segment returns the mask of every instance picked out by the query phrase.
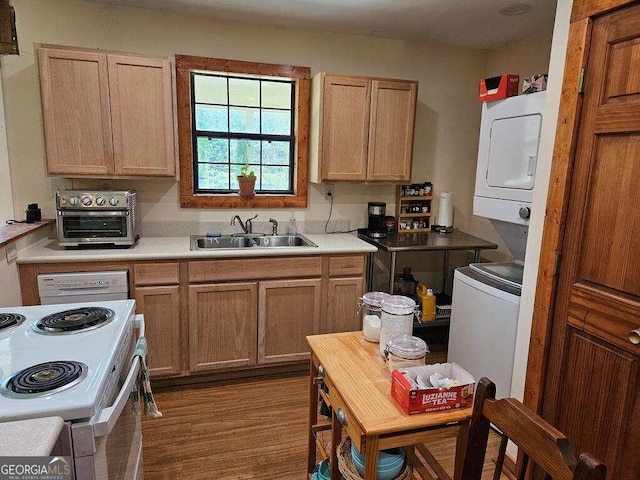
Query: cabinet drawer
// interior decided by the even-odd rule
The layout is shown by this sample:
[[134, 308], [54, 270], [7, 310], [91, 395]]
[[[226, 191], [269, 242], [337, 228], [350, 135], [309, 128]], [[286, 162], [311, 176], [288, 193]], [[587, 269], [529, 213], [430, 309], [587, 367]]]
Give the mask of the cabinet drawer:
[[351, 255], [349, 256], [330, 257], [329, 262], [329, 276], [352, 275], [362, 275], [364, 271], [364, 255]]
[[347, 425], [343, 427], [358, 450], [361, 451], [365, 438], [364, 432], [357, 422], [355, 416], [347, 406], [346, 403], [340, 395], [330, 379], [329, 374], [325, 374], [324, 381], [329, 391], [328, 395], [334, 414], [343, 411], [347, 421]]
[[275, 258], [230, 259], [189, 262], [189, 281], [191, 282], [262, 279], [287, 278], [321, 276], [322, 272], [322, 257], [280, 257]]
[[160, 285], [179, 284], [179, 263], [143, 263], [143, 264], [134, 264], [134, 277], [135, 285]]

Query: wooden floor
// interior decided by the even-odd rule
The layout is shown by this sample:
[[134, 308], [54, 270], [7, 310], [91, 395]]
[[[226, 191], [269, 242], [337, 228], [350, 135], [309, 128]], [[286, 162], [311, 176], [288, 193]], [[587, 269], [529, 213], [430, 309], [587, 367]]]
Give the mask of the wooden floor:
[[[287, 480], [304, 480], [306, 476], [308, 403], [308, 377], [303, 375], [255, 379], [203, 387], [193, 386], [156, 390], [155, 397], [163, 418], [143, 421], [144, 475], [146, 480], [167, 479], [186, 479], [245, 480], [252, 479]], [[453, 467], [454, 441], [444, 442], [428, 446], [451, 475]], [[496, 449], [497, 441], [492, 441], [492, 448]], [[488, 472], [486, 479], [492, 478]]]

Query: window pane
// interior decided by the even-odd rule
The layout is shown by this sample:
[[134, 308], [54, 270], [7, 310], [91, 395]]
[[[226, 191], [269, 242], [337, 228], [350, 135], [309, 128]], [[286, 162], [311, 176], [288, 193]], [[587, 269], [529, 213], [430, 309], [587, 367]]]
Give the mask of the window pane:
[[196, 105], [196, 129], [198, 130], [222, 132], [228, 132], [228, 126], [227, 107], [200, 105]]
[[263, 169], [263, 176], [261, 189], [266, 190], [289, 190], [289, 177], [290, 167], [283, 167], [265, 166]]
[[[231, 187], [229, 187], [233, 190], [238, 190], [239, 188], [237, 177], [240, 171], [241, 165], [237, 165], [232, 164], [231, 167], [231, 177], [230, 175]], [[250, 165], [249, 171], [254, 171], [256, 178], [255, 191], [260, 190], [260, 170], [259, 165]]]
[[227, 105], [227, 87], [226, 78], [203, 75], [194, 75], [194, 81], [195, 103], [213, 103]]
[[265, 134], [290, 135], [291, 131], [291, 111], [266, 110], [262, 110], [262, 133]]
[[289, 165], [290, 158], [289, 151], [290, 146], [289, 142], [267, 141], [262, 141], [262, 156], [263, 164], [276, 165]]
[[203, 189], [210, 189], [225, 190], [229, 188], [229, 165], [209, 164], [198, 164], [198, 188]]
[[255, 107], [260, 107], [259, 85], [260, 81], [256, 80], [231, 78], [229, 80], [229, 105], [235, 105]]
[[259, 121], [259, 109], [236, 107], [230, 107], [230, 121], [231, 125], [230, 132], [239, 133], [259, 133], [260, 126]]
[[197, 160], [200, 162], [228, 162], [229, 158], [228, 145], [228, 139], [200, 137], [197, 140]]
[[292, 85], [288, 83], [262, 81], [262, 106], [265, 108], [274, 108], [291, 109], [291, 91]]
[[256, 140], [244, 140], [230, 139], [230, 148], [231, 152], [230, 159], [231, 163], [242, 164], [246, 163], [255, 164], [260, 164], [260, 141]]

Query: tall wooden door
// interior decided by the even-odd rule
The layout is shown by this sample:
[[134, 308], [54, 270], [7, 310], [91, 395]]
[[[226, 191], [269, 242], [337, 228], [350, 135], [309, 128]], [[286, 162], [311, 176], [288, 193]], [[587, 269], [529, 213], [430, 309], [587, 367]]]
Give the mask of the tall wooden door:
[[591, 42], [585, 46], [589, 52], [583, 104], [573, 164], [564, 238], [562, 249], [542, 414], [567, 436], [577, 452], [589, 451], [607, 465], [608, 479], [630, 480], [640, 477], [640, 348], [632, 334], [640, 325], [640, 191], [638, 187], [640, 179], [640, 5], [635, 5], [594, 19], [591, 28]]

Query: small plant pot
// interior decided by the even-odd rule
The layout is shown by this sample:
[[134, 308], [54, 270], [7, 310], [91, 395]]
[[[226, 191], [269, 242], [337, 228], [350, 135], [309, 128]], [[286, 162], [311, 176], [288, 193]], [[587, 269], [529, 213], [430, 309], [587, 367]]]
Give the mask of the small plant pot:
[[238, 176], [239, 192], [240, 197], [247, 199], [252, 199], [255, 195], [255, 188], [256, 176]]

